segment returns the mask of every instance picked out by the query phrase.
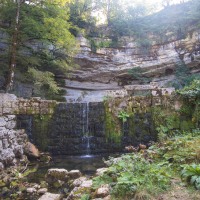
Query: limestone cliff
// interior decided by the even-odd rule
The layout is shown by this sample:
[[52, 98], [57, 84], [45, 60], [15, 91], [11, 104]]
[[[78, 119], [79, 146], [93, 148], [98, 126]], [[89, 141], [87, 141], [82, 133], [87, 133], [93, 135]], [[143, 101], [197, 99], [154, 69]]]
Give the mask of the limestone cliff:
[[[90, 41], [83, 37], [79, 37], [81, 51], [76, 55], [75, 60], [80, 67], [70, 72], [70, 77], [66, 81], [66, 88], [68, 88], [68, 92], [67, 99], [73, 98], [74, 95], [82, 99], [90, 93], [93, 95], [106, 96], [106, 90], [118, 91], [118, 95], [125, 93], [122, 90], [124, 85], [135, 84], [141, 83], [137, 80], [135, 80], [128, 72], [128, 70], [138, 66], [144, 69], [143, 76], [151, 78], [151, 81], [156, 82], [161, 86], [169, 84], [176, 77], [174, 76], [177, 65], [182, 64], [186, 64], [192, 73], [200, 73], [200, 30], [196, 30], [195, 32], [189, 33], [185, 39], [177, 40], [172, 39], [167, 43], [163, 44], [159, 44], [154, 41], [150, 49], [141, 49], [136, 43], [134, 38], [126, 37], [121, 38], [119, 42], [120, 46], [116, 48], [99, 48], [94, 53], [91, 49], [91, 45]], [[108, 39], [93, 38], [98, 43], [108, 41]]]

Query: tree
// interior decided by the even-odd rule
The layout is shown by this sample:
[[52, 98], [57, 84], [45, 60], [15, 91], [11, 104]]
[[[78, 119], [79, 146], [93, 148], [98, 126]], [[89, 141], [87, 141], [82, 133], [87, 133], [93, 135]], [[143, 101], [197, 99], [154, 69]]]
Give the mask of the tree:
[[19, 26], [20, 11], [21, 5], [21, 4], [25, 2], [22, 0], [17, 0], [15, 1], [16, 7], [15, 22], [14, 27], [12, 39], [12, 41], [10, 55], [9, 74], [8, 72], [7, 78], [5, 83], [4, 88], [6, 92], [10, 89], [12, 89], [13, 83], [14, 73], [16, 65], [16, 54], [18, 42]]
[[[53, 72], [61, 70], [69, 66], [69, 60], [76, 48], [76, 42], [73, 35], [70, 32], [71, 24], [69, 21], [69, 10], [66, 4], [69, 0], [49, 0], [41, 1], [31, 0], [33, 1], [18, 0], [14, 1], [10, 0], [0, 0], [0, 11], [1, 23], [0, 28], [7, 33], [10, 46], [9, 59], [8, 66], [7, 79], [4, 87], [6, 91], [12, 90], [14, 75], [16, 69], [21, 70], [26, 73], [30, 67], [43, 71], [51, 71]], [[10, 38], [12, 39], [10, 43]]]

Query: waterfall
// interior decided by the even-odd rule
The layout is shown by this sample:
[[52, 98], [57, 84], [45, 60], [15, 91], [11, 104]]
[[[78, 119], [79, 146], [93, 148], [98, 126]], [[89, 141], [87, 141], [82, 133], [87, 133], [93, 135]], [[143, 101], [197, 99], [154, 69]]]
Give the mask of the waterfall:
[[91, 141], [92, 136], [90, 136], [89, 123], [89, 102], [85, 103], [83, 103], [83, 111], [82, 109], [83, 117], [82, 115], [83, 123], [83, 127], [82, 131], [83, 135], [82, 141], [85, 147], [85, 149], [86, 155], [84, 156], [89, 157], [91, 153], [90, 139]]
[[90, 135], [89, 130], [89, 103], [82, 103], [82, 132], [83, 136], [88, 136]]

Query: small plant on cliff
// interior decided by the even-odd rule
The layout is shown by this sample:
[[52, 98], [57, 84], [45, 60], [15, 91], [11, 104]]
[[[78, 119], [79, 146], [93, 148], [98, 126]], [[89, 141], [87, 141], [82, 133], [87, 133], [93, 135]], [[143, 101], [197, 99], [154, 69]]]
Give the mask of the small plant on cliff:
[[127, 120], [130, 116], [129, 115], [126, 111], [120, 111], [118, 114], [118, 118], [122, 120], [123, 123], [127, 121]]
[[187, 86], [181, 90], [178, 91], [179, 94], [186, 98], [194, 99], [199, 98], [200, 98], [200, 80], [196, 79], [194, 80], [193, 80], [189, 86]]

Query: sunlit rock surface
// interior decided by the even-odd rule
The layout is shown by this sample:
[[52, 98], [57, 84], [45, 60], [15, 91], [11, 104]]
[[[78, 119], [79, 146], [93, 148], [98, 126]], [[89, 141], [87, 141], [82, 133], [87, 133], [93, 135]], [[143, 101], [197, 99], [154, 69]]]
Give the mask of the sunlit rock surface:
[[[71, 78], [61, 77], [66, 79], [66, 89], [67, 91], [66, 98], [68, 102], [87, 102], [102, 101], [107, 96], [124, 96], [123, 85], [140, 84], [139, 80], [134, 80], [131, 76], [128, 71], [129, 70], [135, 67], [140, 67], [144, 70], [143, 74], [147, 77], [150, 77], [152, 81], [156, 82], [161, 86], [166, 86], [176, 78], [174, 75], [177, 66], [181, 64], [186, 64], [190, 67], [191, 73], [200, 73], [200, 31], [198, 30], [189, 35], [185, 39], [179, 40], [170, 39], [168, 43], [160, 44], [153, 42], [153, 46], [147, 50], [139, 48], [133, 38], [127, 37], [120, 38], [120, 47], [116, 48], [101, 48], [92, 53], [90, 41], [82, 37], [77, 38], [79, 39], [81, 51], [75, 56], [75, 62], [80, 66], [72, 71], [69, 76]], [[98, 41], [102, 39], [96, 37], [94, 40]]]

